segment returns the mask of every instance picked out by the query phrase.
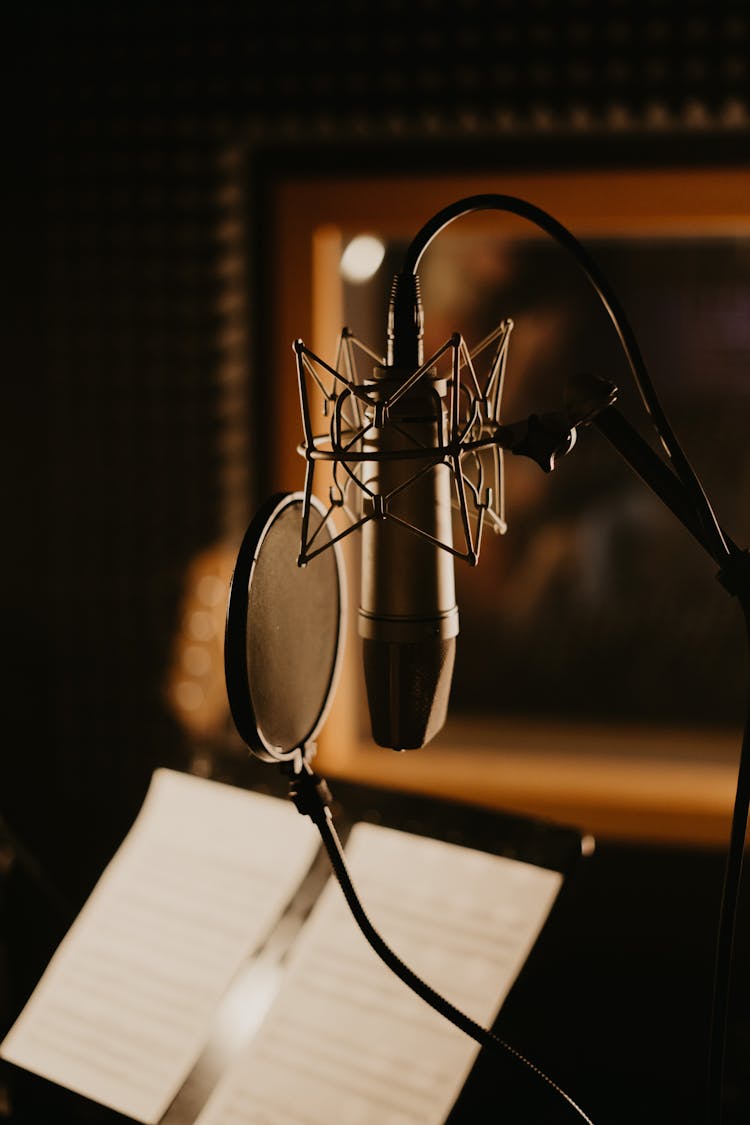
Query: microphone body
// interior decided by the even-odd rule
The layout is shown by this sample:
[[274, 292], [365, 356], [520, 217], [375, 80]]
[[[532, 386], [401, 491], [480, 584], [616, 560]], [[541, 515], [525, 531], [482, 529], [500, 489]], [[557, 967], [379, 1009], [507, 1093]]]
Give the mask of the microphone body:
[[[434, 452], [446, 431], [446, 382], [428, 373], [387, 409], [387, 417], [378, 420], [374, 411], [365, 449], [396, 455], [363, 464], [362, 482], [374, 497], [369, 504], [387, 506], [388, 518], [374, 518], [363, 525], [359, 632], [363, 640], [363, 663], [373, 737], [377, 744], [399, 750], [422, 747], [437, 734], [445, 722], [453, 671], [458, 624], [453, 555], [424, 536], [451, 544], [451, 470], [445, 463], [433, 464]], [[422, 363], [422, 324], [417, 279], [396, 277], [389, 318], [388, 365], [374, 370], [370, 391], [387, 399]], [[414, 453], [424, 448], [424, 458]]]

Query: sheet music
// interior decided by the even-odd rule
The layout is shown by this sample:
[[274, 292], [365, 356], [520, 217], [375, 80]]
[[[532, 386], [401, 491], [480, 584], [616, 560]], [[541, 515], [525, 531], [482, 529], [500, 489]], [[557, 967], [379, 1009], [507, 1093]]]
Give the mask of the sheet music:
[[157, 770], [135, 823], [54, 956], [32, 996], [0, 1048], [4, 1059], [149, 1125], [160, 1120], [203, 1047], [209, 1021], [241, 963], [263, 942], [307, 871], [319, 846], [318, 832], [287, 802], [169, 770]]
[[[417, 997], [382, 964], [360, 933], [333, 878], [320, 897], [289, 958], [285, 980], [268, 1016], [208, 1102], [196, 1125], [329, 1125], [332, 1121], [371, 1125], [438, 1125], [444, 1121], [464, 1083], [480, 1048]], [[346, 851], [353, 880], [368, 915], [392, 949], [428, 983], [481, 1024], [489, 1027], [528, 955], [559, 890], [563, 877], [556, 872], [432, 839], [362, 823], [353, 828]]]

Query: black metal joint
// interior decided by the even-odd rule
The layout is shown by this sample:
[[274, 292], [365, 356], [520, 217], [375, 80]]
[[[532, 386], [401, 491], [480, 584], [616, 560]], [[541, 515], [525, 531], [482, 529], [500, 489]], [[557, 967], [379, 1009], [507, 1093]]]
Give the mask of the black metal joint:
[[326, 780], [321, 778], [311, 770], [305, 768], [291, 779], [289, 785], [289, 795], [301, 815], [309, 816], [315, 824], [326, 817], [326, 811], [332, 803], [332, 796]]
[[728, 559], [716, 576], [721, 585], [726, 589], [731, 596], [736, 596], [746, 600], [750, 600], [750, 550], [733, 550]]

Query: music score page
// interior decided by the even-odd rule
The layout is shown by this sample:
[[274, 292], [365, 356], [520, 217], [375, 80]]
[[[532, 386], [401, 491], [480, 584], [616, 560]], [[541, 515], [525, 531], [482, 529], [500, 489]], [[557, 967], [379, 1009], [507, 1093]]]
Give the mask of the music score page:
[[2, 1058], [147, 1125], [157, 1125], [204, 1047], [210, 1021], [240, 966], [268, 936], [305, 875], [319, 847], [319, 836], [310, 822], [298, 814], [292, 803], [162, 768], [154, 773], [146, 798], [132, 828], [53, 957], [39, 984], [0, 1048]]
[[[450, 1111], [478, 1054], [479, 1046], [416, 996], [383, 965], [361, 934], [334, 879], [329, 881], [292, 948], [275, 1003], [199, 1116], [197, 1125], [329, 1125], [334, 1120], [353, 1125], [441, 1125]], [[368, 915], [392, 949], [429, 984], [481, 1025], [490, 1026], [532, 947], [563, 881], [560, 873], [436, 840], [364, 823], [355, 825], [345, 848], [353, 880]]]

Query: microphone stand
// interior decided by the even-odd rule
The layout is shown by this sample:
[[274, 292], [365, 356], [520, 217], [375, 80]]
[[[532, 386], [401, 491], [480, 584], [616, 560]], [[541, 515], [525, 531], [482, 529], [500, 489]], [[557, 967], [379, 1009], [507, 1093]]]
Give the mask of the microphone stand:
[[[597, 377], [583, 376], [572, 382], [568, 395], [569, 414], [531, 415], [526, 422], [498, 427], [494, 440], [512, 453], [534, 459], [545, 472], [553, 471], [557, 459], [570, 451], [575, 444], [577, 428], [592, 425], [602, 434], [633, 471], [667, 507], [719, 566], [717, 579], [731, 596], [736, 597], [742, 610], [750, 646], [750, 552], [739, 548], [721, 527], [720, 539], [726, 546], [726, 552], [716, 550], [717, 537], [708, 534], [681, 479], [660, 458], [613, 403], [618, 392], [613, 385]], [[743, 863], [744, 845], [750, 809], [750, 699], [749, 695], [724, 877], [716, 946], [708, 1061], [708, 1121], [719, 1123], [722, 1118], [721, 1097], [735, 928]], [[573, 426], [571, 418], [580, 418]]]
[[[750, 699], [749, 695], [725, 869], [716, 947], [708, 1067], [708, 1122], [720, 1122], [722, 1117], [721, 1098], [735, 928], [742, 872], [745, 839], [750, 809]], [[716, 577], [731, 596], [736, 597], [742, 611], [750, 647], [750, 552], [739, 548], [723, 533], [729, 552], [728, 557], [717, 559], [710, 542], [687, 497], [681, 482], [653, 451], [618, 410], [610, 405], [592, 420], [595, 426], [646, 485], [660, 498], [720, 567]]]
[[[431, 217], [412, 240], [405, 253], [402, 269], [404, 275], [416, 274], [423, 254], [433, 239], [452, 221], [473, 211], [496, 210], [519, 216], [545, 232], [572, 256], [592, 286], [609, 317], [620, 342], [639, 394], [674, 471], [670, 470], [609, 403], [604, 409], [596, 403], [580, 424], [593, 423], [633, 469], [698, 540], [719, 568], [718, 580], [740, 602], [750, 642], [750, 555], [736, 546], [723, 532], [701, 483], [683, 451], [658, 398], [632, 328], [618, 300], [599, 268], [573, 234], [553, 216], [526, 200], [499, 193], [485, 193], [455, 201]], [[750, 696], [738, 774], [719, 919], [707, 1078], [707, 1125], [720, 1125], [722, 1118], [722, 1092], [725, 1042], [733, 941], [750, 802]], [[572, 448], [574, 427], [570, 427], [570, 441], [553, 446], [550, 464], [539, 463], [548, 471], [554, 467], [554, 455], [562, 456]], [[528, 435], [533, 445], [538, 437], [538, 419], [531, 416]], [[511, 452], [527, 452], [523, 448], [514, 449], [511, 441]]]
[[[403, 356], [407, 366], [418, 366], [394, 395], [393, 401], [408, 391], [449, 348], [453, 348], [453, 415], [449, 438], [442, 437], [431, 451], [435, 465], [447, 464], [455, 475], [467, 541], [466, 553], [457, 552], [449, 543], [427, 536], [434, 545], [475, 564], [483, 518], [492, 507], [491, 490], [468, 486], [473, 494], [478, 529], [476, 545], [469, 535], [462, 457], [492, 448], [532, 458], [547, 472], [574, 447], [578, 427], [595, 426], [633, 470], [697, 540], [718, 567], [717, 579], [741, 605], [750, 643], [750, 554], [736, 545], [720, 525], [699, 478], [689, 462], [663, 410], [634, 333], [617, 298], [594, 261], [569, 230], [548, 213], [525, 200], [496, 192], [460, 198], [432, 216], [408, 245], [391, 293], [388, 326], [393, 355]], [[421, 337], [422, 315], [418, 269], [423, 255], [434, 238], [455, 219], [481, 209], [503, 211], [524, 219], [545, 232], [572, 256], [595, 291], [616, 332], [641, 399], [668, 460], [663, 461], [614, 406], [617, 389], [607, 381], [589, 376], [580, 377], [570, 386], [564, 413], [531, 415], [527, 420], [509, 425], [499, 424], [499, 392], [492, 388], [493, 371], [483, 392], [476, 380], [469, 393], [472, 409], [466, 424], [459, 424], [458, 411], [462, 341], [457, 333], [423, 366], [414, 347]], [[367, 402], [380, 426], [387, 413], [387, 403], [367, 399], [367, 390], [351, 377], [351, 362], [343, 374], [313, 355], [299, 340], [295, 345], [306, 441], [300, 450], [307, 459], [306, 497], [309, 503], [315, 459], [329, 460], [346, 471], [345, 487], [354, 484], [368, 492], [357, 477], [358, 462], [376, 457], [362, 449], [369, 423], [359, 417], [349, 429], [341, 427], [342, 403], [348, 395], [358, 407]], [[718, 925], [707, 1078], [707, 1125], [720, 1125], [722, 1118], [722, 1087], [733, 943], [750, 801], [750, 697], [749, 693]], [[327, 403], [335, 404], [329, 446], [318, 445], [311, 429], [304, 374], [307, 369], [324, 389], [310, 363], [319, 363], [339, 388], [327, 394]], [[352, 523], [338, 538], [356, 530], [370, 519], [388, 514], [380, 497], [378, 506]], [[331, 490], [331, 507], [345, 507], [344, 489]], [[315, 555], [306, 542], [303, 525], [303, 546], [300, 556], [306, 562]], [[425, 457], [425, 448], [403, 451], [403, 457]], [[347, 328], [341, 342], [352, 342]], [[417, 534], [425, 535], [417, 526], [409, 525]], [[468, 352], [462, 361], [472, 366]]]

